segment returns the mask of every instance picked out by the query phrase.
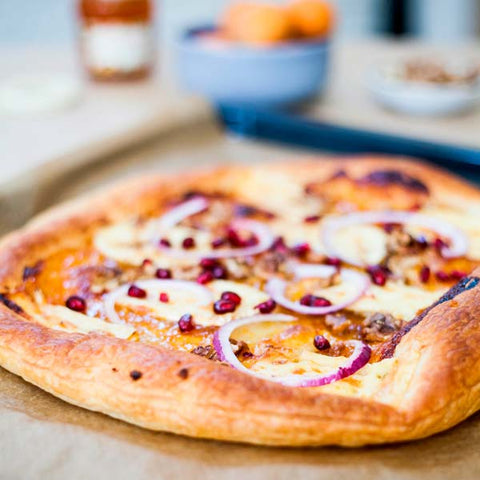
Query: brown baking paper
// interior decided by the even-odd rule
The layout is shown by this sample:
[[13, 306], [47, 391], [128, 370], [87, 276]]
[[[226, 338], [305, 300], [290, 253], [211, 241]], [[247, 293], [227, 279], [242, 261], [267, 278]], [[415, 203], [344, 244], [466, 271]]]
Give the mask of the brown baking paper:
[[478, 414], [451, 430], [428, 439], [408, 444], [356, 449], [326, 448], [295, 449], [259, 447], [192, 439], [169, 434], [151, 432], [66, 403], [0, 368], [0, 479], [84, 479], [88, 478], [120, 480], [130, 478], [138, 480], [163, 479], [267, 480], [294, 479], [310, 480], [419, 479], [425, 480], [442, 479], [471, 480], [480, 478], [480, 415]]

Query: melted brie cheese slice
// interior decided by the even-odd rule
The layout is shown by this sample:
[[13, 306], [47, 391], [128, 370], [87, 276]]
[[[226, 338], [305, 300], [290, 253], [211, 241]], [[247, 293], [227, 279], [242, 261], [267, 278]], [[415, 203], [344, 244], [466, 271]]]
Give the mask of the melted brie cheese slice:
[[387, 253], [387, 243], [388, 237], [384, 230], [376, 226], [367, 224], [354, 225], [343, 228], [336, 231], [333, 240], [337, 248], [345, 258], [350, 259], [357, 264], [368, 265], [377, 265], [384, 259]]
[[[203, 305], [198, 304], [191, 292], [187, 292], [172, 288], [151, 289], [146, 299], [133, 298], [126, 295], [117, 300], [117, 305], [127, 307], [133, 310], [137, 308], [146, 309], [154, 317], [159, 320], [166, 320], [172, 322], [177, 322], [181, 316], [187, 313], [192, 315], [196, 324], [204, 326], [220, 326], [235, 318], [239, 318], [253, 315], [257, 313], [254, 307], [269, 298], [267, 294], [253, 287], [231, 281], [217, 280], [205, 285], [213, 294], [214, 301], [218, 300], [223, 292], [230, 291], [238, 294], [241, 298], [241, 302], [234, 312], [218, 315], [213, 310], [213, 304]], [[163, 303], [158, 300], [161, 291], [169, 294], [169, 303]]]
[[[163, 235], [154, 227], [158, 224], [154, 219], [141, 226], [137, 225], [133, 221], [120, 223], [107, 227], [98, 230], [94, 237], [94, 247], [108, 258], [124, 264], [140, 266], [145, 259], [149, 259], [155, 264], [164, 267], [172, 267], [192, 264], [192, 260], [188, 258], [176, 257], [165, 254], [157, 244], [157, 239]], [[205, 251], [205, 257], [211, 249], [210, 245], [213, 238], [209, 232], [182, 226], [177, 226], [168, 230], [165, 236], [171, 243], [173, 248], [181, 248], [182, 241], [189, 236], [195, 240], [196, 251]]]
[[46, 304], [41, 307], [42, 315], [37, 316], [38, 321], [48, 327], [63, 331], [84, 333], [97, 332], [101, 332], [109, 334], [121, 339], [127, 339], [135, 332], [135, 328], [129, 325], [111, 323], [98, 318], [89, 316], [69, 309], [65, 307], [57, 305], [48, 305]]
[[[295, 374], [302, 374], [306, 376], [325, 375], [335, 371], [347, 361], [346, 357], [332, 357], [306, 350], [301, 352], [298, 358], [287, 362], [277, 361], [267, 358], [259, 360], [252, 366], [252, 370], [258, 373], [273, 377], [278, 377], [287, 376]], [[379, 390], [382, 381], [388, 374], [396, 361], [395, 357], [375, 363], [368, 364], [349, 377], [322, 387], [322, 392], [355, 397], [370, 397]]]
[[[401, 281], [391, 281], [387, 282], [385, 286], [380, 287], [372, 284], [364, 295], [354, 303], [348, 306], [347, 310], [355, 312], [367, 314], [376, 312], [389, 313], [399, 319], [404, 320], [410, 320], [416, 315], [418, 311], [427, 307], [437, 300], [448, 288], [433, 291], [429, 291], [418, 287], [403, 284]], [[342, 283], [328, 288], [316, 289], [313, 293], [328, 299], [334, 304], [340, 303], [355, 294], [355, 287], [347, 283]]]
[[237, 195], [244, 201], [260, 207], [292, 222], [301, 223], [308, 216], [320, 214], [324, 208], [324, 202], [318, 197], [310, 196], [306, 197], [304, 191], [304, 184], [293, 179], [288, 174], [281, 172], [273, 172], [267, 167], [259, 167], [242, 180], [242, 189]]

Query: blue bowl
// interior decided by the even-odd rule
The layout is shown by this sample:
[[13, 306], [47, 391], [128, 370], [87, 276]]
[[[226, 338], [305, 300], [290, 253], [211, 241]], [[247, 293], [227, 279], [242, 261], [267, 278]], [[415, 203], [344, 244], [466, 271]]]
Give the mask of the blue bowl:
[[187, 89], [205, 96], [215, 103], [231, 102], [264, 107], [275, 107], [288, 106], [306, 100], [322, 93], [326, 84], [328, 66], [329, 42], [325, 40], [309, 41], [292, 41], [269, 47], [249, 47], [227, 42], [214, 42], [198, 38], [200, 34], [213, 30], [213, 27], [191, 28], [182, 36], [178, 46], [178, 65], [180, 80]]

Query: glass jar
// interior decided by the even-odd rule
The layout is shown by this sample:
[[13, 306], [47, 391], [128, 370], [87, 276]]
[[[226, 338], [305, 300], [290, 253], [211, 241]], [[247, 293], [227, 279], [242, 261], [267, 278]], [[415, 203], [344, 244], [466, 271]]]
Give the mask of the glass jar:
[[79, 10], [81, 25], [81, 52], [84, 64], [90, 76], [96, 80], [106, 81], [113, 80], [130, 80], [144, 78], [149, 74], [152, 68], [154, 54], [152, 24], [152, 7], [151, 0], [79, 0]]

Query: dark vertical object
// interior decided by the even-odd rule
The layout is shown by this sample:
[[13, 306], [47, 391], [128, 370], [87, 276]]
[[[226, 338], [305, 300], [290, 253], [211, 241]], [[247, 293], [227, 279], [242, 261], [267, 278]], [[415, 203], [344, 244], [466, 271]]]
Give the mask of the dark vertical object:
[[387, 20], [387, 32], [395, 36], [401, 36], [409, 33], [407, 23], [408, 13], [407, 15], [408, 1], [406, 0], [387, 0], [388, 7], [387, 10], [387, 14], [389, 18]]

